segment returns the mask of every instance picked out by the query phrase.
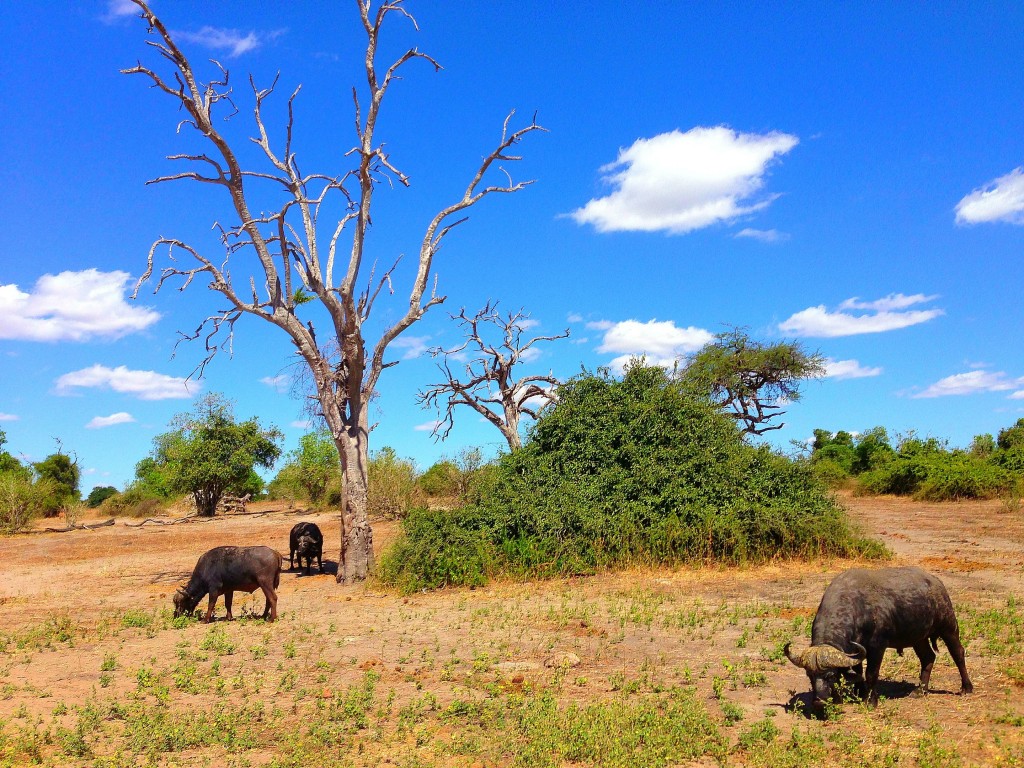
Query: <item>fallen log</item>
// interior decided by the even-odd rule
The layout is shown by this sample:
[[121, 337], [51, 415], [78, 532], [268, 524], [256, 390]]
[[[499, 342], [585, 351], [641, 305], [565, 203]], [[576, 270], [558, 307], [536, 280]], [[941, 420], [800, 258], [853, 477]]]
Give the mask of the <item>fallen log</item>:
[[124, 525], [128, 527], [141, 527], [147, 524], [169, 525], [173, 525], [181, 523], [200, 522], [205, 522], [214, 519], [213, 517], [202, 518], [195, 514], [191, 514], [181, 518], [176, 518], [168, 520], [163, 520], [155, 518], [148, 518], [138, 523], [133, 523], [125, 522]]
[[92, 530], [103, 527], [112, 526], [116, 523], [114, 517], [102, 522], [87, 524], [74, 524], [61, 528], [57, 528], [49, 527], [45, 528], [45, 532], [56, 532], [60, 533], [65, 532], [69, 532], [75, 530]]

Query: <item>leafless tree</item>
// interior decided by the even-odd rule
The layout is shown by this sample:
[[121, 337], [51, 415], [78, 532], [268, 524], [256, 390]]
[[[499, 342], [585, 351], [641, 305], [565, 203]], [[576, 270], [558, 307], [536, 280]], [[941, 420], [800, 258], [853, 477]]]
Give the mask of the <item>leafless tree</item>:
[[[528, 134], [542, 129], [535, 121], [515, 131], [511, 127], [512, 113], [505, 119], [498, 145], [484, 156], [461, 196], [442, 208], [430, 219], [418, 247], [418, 261], [405, 312], [374, 341], [366, 341], [362, 331], [382, 290], [393, 293], [392, 277], [399, 260], [380, 275], [363, 261], [375, 188], [379, 183], [409, 185], [408, 177], [393, 165], [376, 133], [381, 104], [406, 64], [419, 59], [439, 70], [436, 60], [412, 47], [384, 68], [377, 63], [378, 41], [384, 20], [397, 15], [417, 25], [400, 0], [386, 0], [373, 9], [371, 0], [356, 0], [367, 42], [365, 56], [366, 92], [352, 88], [357, 144], [346, 154], [354, 166], [340, 173], [301, 173], [293, 145], [296, 88], [289, 99], [283, 141], [275, 150], [262, 111], [276, 84], [261, 89], [249, 78], [254, 100], [255, 143], [265, 164], [255, 170], [243, 169], [236, 148], [222, 132], [223, 120], [237, 112], [228, 70], [215, 61], [216, 75], [209, 82], [200, 82], [190, 61], [145, 0], [134, 0], [154, 37], [147, 42], [163, 60], [164, 73], [140, 63], [124, 73], [144, 75], [186, 115], [179, 126], [194, 129], [208, 147], [205, 153], [171, 155], [168, 159], [185, 164], [188, 169], [150, 181], [188, 180], [223, 188], [237, 217], [231, 226], [218, 225], [223, 252], [217, 259], [183, 240], [160, 237], [150, 249], [148, 267], [134, 293], [153, 274], [156, 251], [166, 247], [171, 263], [161, 269], [155, 291], [171, 279], [179, 279], [182, 291], [197, 278], [209, 279], [208, 288], [227, 298], [227, 308], [206, 318], [188, 338], [203, 339], [207, 355], [197, 368], [199, 376], [216, 353], [229, 345], [236, 320], [250, 314], [284, 330], [312, 375], [320, 412], [338, 448], [344, 480], [339, 583], [362, 581], [373, 567], [372, 533], [367, 513], [368, 405], [382, 371], [398, 362], [387, 358], [388, 346], [445, 296], [439, 295], [432, 262], [448, 233], [466, 218], [461, 215], [487, 195], [520, 191], [531, 181], [514, 182], [499, 164], [521, 159], [508, 151]], [[315, 301], [329, 314], [329, 326], [319, 341], [306, 304]], [[344, 208], [339, 220], [323, 226], [318, 216], [328, 200], [338, 200]], [[252, 191], [260, 185], [276, 190], [277, 198], [270, 208]], [[489, 171], [503, 172], [502, 183], [488, 184]], [[176, 256], [183, 256], [190, 266], [180, 266]]]
[[[434, 434], [442, 439], [446, 438], [453, 426], [453, 410], [460, 405], [469, 406], [500, 430], [513, 452], [522, 447], [518, 426], [523, 415], [535, 418], [540, 407], [555, 400], [553, 389], [560, 381], [550, 375], [533, 375], [515, 379], [512, 370], [519, 364], [529, 360], [538, 342], [568, 338], [569, 330], [551, 336], [538, 336], [525, 340], [523, 334], [532, 324], [522, 310], [502, 316], [496, 303], [489, 302], [485, 307], [469, 317], [464, 308], [456, 315], [451, 316], [463, 329], [466, 339], [461, 345], [452, 349], [435, 348], [430, 351], [433, 356], [442, 358], [438, 365], [446, 380], [423, 389], [417, 395], [423, 407], [443, 408], [443, 416], [434, 429]], [[464, 381], [452, 371], [451, 360], [464, 361]], [[499, 341], [487, 341], [482, 327], [494, 327]]]

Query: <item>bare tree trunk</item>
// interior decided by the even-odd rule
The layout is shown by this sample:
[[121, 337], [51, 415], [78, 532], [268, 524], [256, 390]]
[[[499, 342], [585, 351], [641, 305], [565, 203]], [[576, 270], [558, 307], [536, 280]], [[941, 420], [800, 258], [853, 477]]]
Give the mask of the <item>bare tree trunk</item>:
[[[342, 495], [343, 505], [341, 516], [341, 546], [337, 579], [338, 583], [349, 584], [363, 580], [373, 571], [374, 563], [372, 530], [368, 518], [368, 486], [367, 477], [368, 443], [366, 431], [358, 425], [354, 428], [343, 432], [337, 448], [342, 459], [344, 490]], [[365, 414], [361, 420], [365, 421]]]

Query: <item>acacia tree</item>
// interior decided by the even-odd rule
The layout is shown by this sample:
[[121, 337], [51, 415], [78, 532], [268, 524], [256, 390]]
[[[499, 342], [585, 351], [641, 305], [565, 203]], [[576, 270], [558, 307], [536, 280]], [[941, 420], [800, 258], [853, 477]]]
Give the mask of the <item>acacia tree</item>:
[[[512, 114], [505, 118], [498, 145], [484, 156], [461, 196], [441, 208], [428, 222], [418, 248], [418, 260], [405, 311], [371, 343], [364, 336], [364, 327], [383, 288], [393, 292], [392, 279], [398, 260], [380, 276], [363, 263], [375, 186], [383, 181], [408, 186], [408, 178], [392, 162], [376, 134], [381, 105], [389, 89], [408, 63], [419, 60], [439, 69], [438, 62], [413, 47], [385, 67], [377, 64], [378, 42], [384, 21], [396, 15], [416, 24], [400, 0], [385, 0], [373, 11], [371, 0], [358, 0], [359, 17], [366, 36], [364, 96], [354, 87], [356, 145], [345, 155], [355, 166], [337, 173], [301, 173], [293, 146], [296, 89], [289, 98], [283, 143], [275, 150], [262, 111], [276, 84], [261, 89], [249, 78], [254, 101], [255, 142], [266, 162], [257, 170], [243, 169], [237, 151], [222, 131], [222, 119], [235, 111], [228, 70], [215, 61], [216, 75], [205, 83], [198, 78], [192, 64], [145, 0], [134, 0], [155, 38], [146, 42], [162, 57], [170, 75], [140, 64], [123, 72], [145, 76], [187, 115], [180, 125], [194, 129], [208, 145], [207, 152], [171, 155], [169, 159], [189, 164], [189, 170], [156, 179], [149, 183], [186, 179], [220, 188], [230, 198], [237, 223], [219, 228], [223, 252], [216, 260], [197, 247], [175, 238], [159, 238], [151, 248], [147, 269], [134, 293], [154, 272], [154, 255], [161, 246], [193, 263], [190, 268], [173, 265], [162, 268], [156, 291], [169, 279], [182, 278], [184, 288], [198, 277], [207, 277], [209, 288], [227, 298], [228, 308], [205, 319], [190, 338], [204, 338], [207, 354], [198, 368], [199, 374], [218, 349], [229, 343], [235, 322], [243, 315], [253, 315], [285, 331], [312, 376], [320, 413], [338, 449], [343, 476], [339, 583], [363, 580], [373, 566], [372, 532], [367, 513], [368, 406], [382, 371], [398, 361], [386, 361], [388, 346], [445, 296], [437, 294], [433, 260], [448, 233], [466, 218], [460, 215], [490, 194], [521, 191], [530, 181], [514, 182], [506, 172], [501, 184], [488, 184], [484, 178], [502, 162], [519, 160], [508, 151], [529, 133], [543, 129], [534, 121], [519, 130], [510, 129]], [[330, 320], [325, 339], [318, 339], [306, 304], [316, 301]], [[345, 211], [337, 222], [322, 228], [319, 216], [328, 200], [342, 202]], [[252, 191], [261, 183], [276, 190], [277, 202], [270, 207]], [[256, 259], [243, 283], [247, 268], [234, 262], [243, 255]], [[226, 332], [228, 340], [218, 343], [219, 331]], [[346, 256], [343, 235], [350, 239]]]
[[699, 394], [707, 396], [739, 422], [744, 432], [756, 435], [783, 428], [784, 424], [771, 422], [784, 414], [783, 406], [800, 398], [800, 384], [807, 379], [819, 378], [825, 374], [824, 358], [820, 354], [806, 352], [797, 342], [780, 342], [769, 344], [751, 339], [745, 329], [734, 328], [716, 335], [715, 339], [690, 358], [679, 376], [684, 386]]
[[[554, 340], [569, 337], [569, 329], [559, 334], [524, 339], [524, 333], [530, 326], [529, 316], [521, 310], [503, 316], [497, 309], [497, 303], [489, 302], [473, 316], [468, 316], [464, 307], [457, 315], [451, 316], [463, 329], [466, 340], [453, 349], [435, 348], [430, 351], [433, 356], [442, 358], [438, 365], [446, 381], [429, 385], [418, 393], [418, 400], [425, 407], [437, 407], [442, 417], [433, 430], [434, 435], [446, 439], [453, 426], [453, 412], [458, 405], [465, 405], [476, 411], [500, 431], [513, 452], [523, 447], [518, 429], [523, 415], [536, 419], [539, 408], [555, 400], [553, 389], [560, 382], [551, 375], [531, 375], [515, 379], [513, 369], [519, 364], [530, 359], [538, 342]], [[463, 360], [468, 353], [469, 359], [464, 364], [464, 374], [462, 378], [451, 370], [451, 359]], [[497, 337], [497, 341], [486, 339], [489, 331]]]

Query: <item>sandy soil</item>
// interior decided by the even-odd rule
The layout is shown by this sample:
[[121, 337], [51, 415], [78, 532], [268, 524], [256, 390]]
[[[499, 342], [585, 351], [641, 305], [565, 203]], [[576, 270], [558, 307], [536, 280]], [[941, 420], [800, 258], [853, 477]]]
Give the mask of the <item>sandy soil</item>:
[[[536, 584], [500, 583], [477, 590], [450, 590], [407, 597], [387, 593], [373, 585], [339, 586], [332, 575], [283, 573], [279, 594], [280, 621], [271, 627], [255, 622], [222, 623], [241, 647], [262, 641], [267, 647], [266, 669], [294, 663], [328, 692], [356, 682], [366, 669], [376, 668], [401, 703], [429, 689], [444, 701], [456, 683], [469, 684], [484, 658], [488, 674], [541, 685], [549, 683], [553, 664], [569, 658], [571, 684], [559, 689], [562, 700], [592, 701], [607, 697], [642, 670], [667, 682], [692, 681], [713, 705], [716, 676], [725, 679], [732, 667], [764, 672], [764, 685], [729, 685], [725, 696], [755, 720], [770, 708], [781, 712], [806, 696], [807, 677], [788, 663], [765, 661], [766, 651], [804, 632], [829, 579], [852, 563], [831, 561], [808, 563], [779, 562], [753, 568], [642, 569]], [[186, 580], [199, 554], [216, 544], [268, 544], [287, 554], [288, 532], [297, 520], [314, 520], [324, 530], [328, 570], [336, 568], [339, 529], [335, 514], [308, 514], [263, 503], [264, 513], [180, 525], [129, 527], [129, 520], [92, 531], [34, 534], [0, 538], [0, 633], [13, 639], [61, 616], [83, 628], [74, 641], [35, 652], [0, 651], [0, 719], [49, 715], [58, 701], [73, 706], [97, 695], [104, 659], [116, 654], [118, 672], [108, 676], [101, 693], [115, 696], [135, 690], [135, 669], [172, 658], [183, 641], [198, 643], [209, 629], [200, 625], [156, 632], [127, 630], [117, 621], [126, 611], [168, 608], [175, 586]], [[942, 577], [961, 613], [1006, 608], [1008, 598], [1024, 599], [1024, 516], [1005, 512], [998, 502], [930, 504], [887, 498], [844, 498], [854, 520], [893, 549], [896, 564], [918, 564]], [[1021, 725], [998, 723], [1005, 713], [1021, 715], [1024, 660], [1016, 647], [996, 653], [965, 633], [969, 666], [977, 692], [971, 697], [954, 696], [960, 678], [943, 648], [932, 678], [935, 696], [910, 697], [919, 670], [912, 652], [900, 659], [890, 650], [882, 670], [883, 711], [908, 734], [919, 734], [938, 723], [969, 764], [993, 764], [995, 742], [1005, 757], [1008, 744], [1024, 753]], [[845, 727], [871, 732], [879, 715], [848, 704]], [[378, 550], [395, 536], [395, 524], [382, 521], [373, 527]], [[225, 672], [260, 667], [258, 658], [225, 657]], [[236, 613], [263, 611], [261, 595], [236, 602]], [[777, 717], [783, 731], [799, 718]]]

